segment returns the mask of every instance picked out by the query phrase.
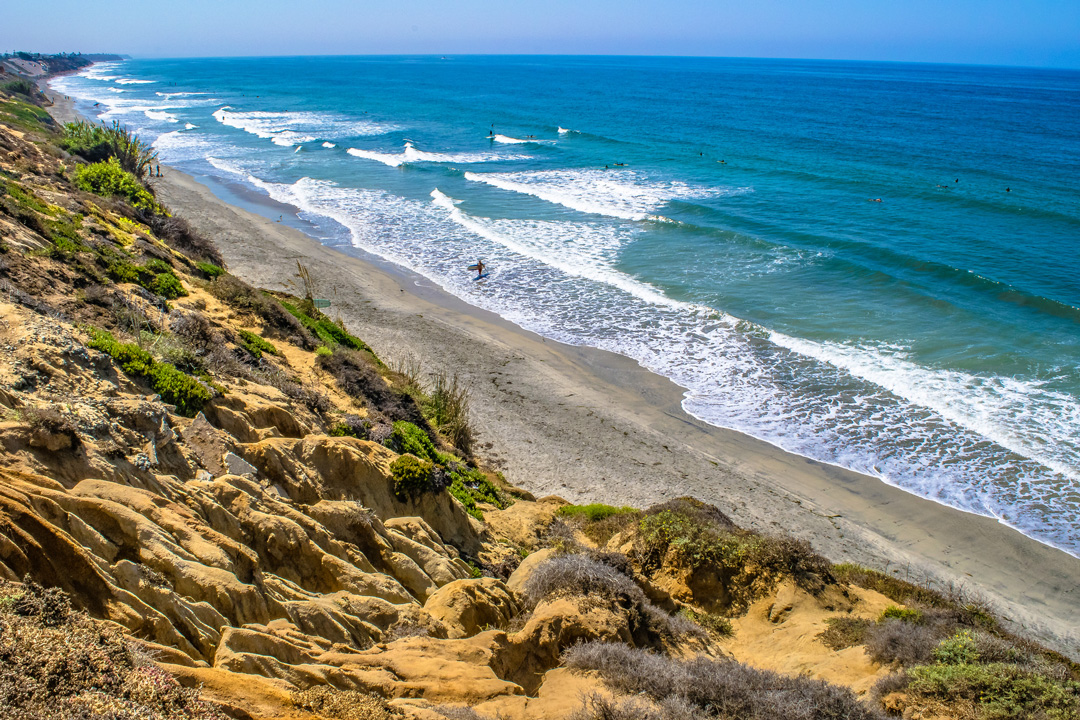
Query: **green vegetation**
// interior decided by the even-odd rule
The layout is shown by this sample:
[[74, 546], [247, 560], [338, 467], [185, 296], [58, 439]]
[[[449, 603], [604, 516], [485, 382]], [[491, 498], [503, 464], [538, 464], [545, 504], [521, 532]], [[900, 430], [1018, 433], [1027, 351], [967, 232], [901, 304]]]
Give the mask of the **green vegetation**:
[[410, 453], [418, 457], [432, 462], [445, 464], [444, 456], [438, 452], [429, 436], [421, 429], [412, 423], [404, 421], [393, 422], [393, 429], [392, 433], [385, 443], [387, 447], [401, 454]]
[[414, 424], [406, 421], [398, 421], [393, 423], [392, 433], [385, 443], [390, 448], [403, 455], [410, 453], [438, 468], [443, 472], [449, 481], [447, 488], [449, 493], [460, 502], [469, 514], [479, 520], [483, 519], [482, 511], [476, 506], [478, 502], [488, 503], [500, 508], [506, 508], [510, 503], [484, 473], [477, 469], [468, 467], [451, 454], [440, 452], [435, 446], [428, 434]]
[[471, 453], [473, 441], [473, 433], [469, 418], [469, 388], [461, 382], [456, 374], [449, 375], [444, 373], [433, 373], [431, 388], [423, 404], [425, 415], [450, 442], [453, 446], [459, 449], [467, 455]]
[[625, 506], [619, 507], [596, 503], [585, 505], [566, 505], [559, 508], [556, 514], [561, 517], [568, 518], [582, 518], [590, 522], [602, 521], [614, 516], [628, 514], [640, 514], [637, 509]]
[[718, 575], [730, 596], [730, 612], [738, 612], [775, 585], [781, 577], [789, 577], [805, 590], [817, 594], [833, 579], [830, 562], [815, 553], [808, 543], [788, 537], [763, 535], [739, 528], [717, 508], [689, 498], [681, 498], [650, 508], [639, 518], [633, 540], [633, 553], [646, 575], [665, 565], [673, 565], [695, 572], [702, 570]]
[[916, 667], [909, 670], [910, 683], [907, 689], [909, 696], [918, 701], [930, 700], [952, 706], [958, 703], [969, 704], [979, 720], [1020, 720], [1028, 718], [1044, 718], [1048, 720], [1072, 720], [1080, 713], [1080, 683], [1069, 680], [1057, 680], [1018, 666], [1004, 663], [978, 664], [939, 664]]
[[152, 259], [141, 265], [135, 264], [126, 254], [108, 249], [102, 249], [97, 252], [106, 267], [106, 272], [113, 281], [122, 283], [127, 282], [136, 284], [167, 299], [172, 299], [187, 296], [187, 292], [171, 266], [159, 259]]
[[954, 605], [938, 592], [886, 574], [851, 563], [833, 565], [833, 573], [839, 582], [856, 585], [881, 593], [895, 602], [910, 605], [914, 604], [925, 607], [950, 607]]
[[34, 132], [51, 131], [54, 122], [49, 114], [45, 109], [19, 99], [0, 97], [0, 122], [4, 123], [23, 130]]
[[933, 651], [932, 656], [935, 663], [954, 665], [975, 663], [979, 658], [975, 640], [970, 631], [962, 630], [941, 641]]
[[324, 345], [321, 345], [316, 348], [315, 352], [318, 357], [328, 357], [332, 355], [333, 351], [328, 347]]
[[225, 274], [226, 271], [221, 267], [211, 262], [199, 261], [195, 263], [196, 269], [208, 279], [213, 279]]
[[35, 84], [28, 80], [19, 78], [20, 79], [11, 80], [0, 86], [0, 91], [10, 95], [21, 95], [29, 99], [34, 97], [38, 94], [38, 90]]
[[2, 186], [8, 196], [23, 208], [48, 215], [56, 215], [55, 209], [51, 208], [39, 198], [31, 191], [23, 187], [19, 183], [13, 182], [6, 182]]
[[120, 197], [126, 200], [135, 208], [156, 213], [161, 209], [150, 192], [138, 182], [135, 175], [123, 169], [117, 159], [111, 156], [108, 160], [78, 167], [75, 172], [75, 183], [80, 189], [107, 197]]
[[641, 514], [638, 510], [628, 507], [618, 507], [602, 504], [591, 504], [589, 505], [566, 505], [557, 510], [557, 516], [577, 528], [587, 537], [599, 546], [606, 544], [613, 536], [635, 525]]
[[280, 353], [274, 345], [258, 335], [249, 331], [243, 330], [238, 330], [238, 334], [241, 339], [241, 346], [256, 359], [261, 359], [264, 352], [273, 355], [280, 355]]
[[375, 358], [374, 353], [368, 345], [358, 338], [348, 333], [342, 325], [334, 322], [318, 311], [310, 301], [302, 301], [297, 304], [281, 299], [281, 305], [291, 314], [301, 322], [304, 327], [312, 333], [327, 346], [332, 348], [339, 345], [355, 350], [365, 351]]
[[127, 374], [146, 379], [165, 402], [176, 406], [180, 414], [192, 418], [211, 398], [210, 391], [196, 379], [176, 369], [174, 365], [156, 361], [150, 354], [135, 344], [121, 343], [109, 332], [92, 328], [88, 330], [92, 338], [89, 346], [110, 355]]
[[138, 179], [144, 178], [148, 167], [157, 159], [157, 154], [148, 143], [144, 142], [116, 121], [110, 126], [81, 121], [64, 125], [64, 135], [59, 145], [67, 151], [80, 156], [94, 164], [109, 160], [115, 160], [120, 169]]
[[424, 493], [434, 491], [433, 474], [433, 463], [406, 454], [395, 460], [390, 467], [394, 483], [394, 491], [397, 498], [402, 502], [417, 498]]
[[895, 619], [915, 624], [922, 624], [925, 620], [924, 613], [917, 609], [913, 608], [903, 608], [893, 605], [888, 607], [880, 614], [879, 623], [889, 619]]

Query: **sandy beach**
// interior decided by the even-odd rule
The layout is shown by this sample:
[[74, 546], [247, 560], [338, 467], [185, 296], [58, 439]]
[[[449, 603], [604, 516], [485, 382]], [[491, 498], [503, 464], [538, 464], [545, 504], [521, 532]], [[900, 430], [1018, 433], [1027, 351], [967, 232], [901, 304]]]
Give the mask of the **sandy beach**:
[[[300, 261], [310, 269], [324, 297], [332, 298], [331, 316], [339, 315], [388, 362], [409, 354], [428, 367], [455, 371], [472, 386], [473, 414], [483, 454], [502, 468], [510, 481], [538, 495], [556, 494], [574, 502], [601, 502], [641, 506], [688, 494], [714, 504], [745, 526], [804, 537], [831, 560], [856, 562], [981, 597], [1020, 629], [1079, 659], [1080, 560], [1030, 539], [993, 519], [964, 513], [895, 489], [876, 479], [793, 455], [744, 435], [704, 424], [681, 410], [682, 389], [622, 356], [550, 341], [456, 299], [421, 277], [353, 251], [326, 247], [294, 227], [271, 220], [292, 210], [252, 196], [245, 209], [225, 203], [206, 185], [180, 171], [163, 167], [164, 178], [154, 180], [159, 199], [218, 243], [232, 273], [259, 287], [288, 290]], [[61, 96], [51, 111], [62, 122], [75, 116]]]

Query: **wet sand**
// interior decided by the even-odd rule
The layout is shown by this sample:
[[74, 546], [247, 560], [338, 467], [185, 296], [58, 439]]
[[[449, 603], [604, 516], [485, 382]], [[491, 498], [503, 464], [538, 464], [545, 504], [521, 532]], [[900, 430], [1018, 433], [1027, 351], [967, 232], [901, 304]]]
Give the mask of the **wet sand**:
[[[244, 206], [228, 205], [197, 179], [163, 166], [164, 178], [154, 180], [160, 200], [216, 241], [233, 273], [254, 285], [289, 290], [300, 260], [318, 281], [320, 296], [332, 298], [331, 317], [339, 316], [388, 363], [409, 354], [429, 367], [455, 371], [472, 386], [472, 409], [482, 453], [502, 468], [510, 481], [538, 495], [557, 494], [573, 502], [602, 502], [641, 506], [687, 494], [715, 504], [743, 526], [804, 537], [831, 560], [855, 562], [947, 589], [958, 589], [988, 601], [1018, 629], [1080, 660], [1080, 559], [1036, 542], [990, 518], [965, 513], [901, 491], [873, 478], [796, 456], [748, 436], [702, 423], [681, 410], [682, 389], [625, 357], [595, 349], [570, 346], [545, 339], [453, 297], [419, 276], [354, 250], [326, 247], [302, 232], [292, 210], [238, 187], [216, 189]], [[54, 115], [71, 118], [61, 97]], [[289, 223], [273, 221], [282, 214]]]

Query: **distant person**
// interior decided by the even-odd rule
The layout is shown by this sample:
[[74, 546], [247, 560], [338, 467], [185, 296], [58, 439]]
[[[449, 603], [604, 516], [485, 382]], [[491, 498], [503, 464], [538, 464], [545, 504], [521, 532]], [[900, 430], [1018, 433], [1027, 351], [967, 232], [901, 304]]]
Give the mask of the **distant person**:
[[958, 183], [959, 182], [958, 177], [955, 181], [955, 183]]
[[477, 281], [483, 277], [485, 267], [486, 267], [482, 260], [483, 259], [479, 259], [474, 268], [477, 270]]
[[1006, 192], [1011, 192], [1011, 188], [1009, 187], [1007, 187], [1006, 190]]

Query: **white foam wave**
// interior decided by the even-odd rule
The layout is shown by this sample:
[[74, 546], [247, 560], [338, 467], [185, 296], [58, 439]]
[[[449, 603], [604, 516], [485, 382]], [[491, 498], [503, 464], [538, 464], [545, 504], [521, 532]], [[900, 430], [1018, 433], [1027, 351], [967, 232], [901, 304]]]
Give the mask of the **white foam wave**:
[[191, 123], [186, 123], [185, 125], [185, 129], [188, 130], [196, 129], [198, 126]]
[[436, 189], [431, 192], [433, 205], [446, 211], [452, 220], [467, 230], [523, 256], [556, 268], [567, 275], [584, 278], [618, 288], [648, 303], [670, 307], [685, 306], [667, 297], [653, 286], [611, 269], [614, 253], [621, 245], [614, 229], [597, 227], [584, 223], [573, 223], [530, 221], [501, 221], [474, 217], [466, 214], [459, 209], [455, 200]]
[[110, 92], [117, 93], [124, 93], [131, 92], [131, 90], [120, 88], [115, 88], [111, 87], [106, 89]]
[[516, 138], [500, 134], [496, 134], [492, 136], [487, 136], [493, 141], [504, 144], [553, 144], [553, 141], [547, 140], [543, 140], [532, 138]]
[[164, 111], [147, 109], [143, 111], [146, 117], [152, 120], [162, 121], [172, 123], [177, 123], [178, 119], [176, 116]]
[[78, 76], [87, 79], [100, 81], [111, 82], [119, 78], [121, 76], [110, 74], [118, 69], [122, 63], [118, 62], [103, 62], [101, 63], [94, 63], [78, 73]]
[[[1070, 396], [1045, 390], [1039, 384], [998, 376], [977, 376], [955, 371], [929, 369], [910, 361], [903, 350], [886, 347], [867, 347], [815, 342], [773, 332], [768, 337], [775, 344], [842, 369], [889, 391], [920, 407], [929, 408], [944, 418], [984, 437], [1022, 456], [1033, 459], [1066, 477], [1080, 481], [1080, 475], [1069, 463], [1069, 446], [1074, 439], [1075, 428], [1080, 426], [1080, 405]], [[1031, 402], [1037, 394], [1040, 402]], [[1064, 449], [1065, 457], [1057, 455]]]
[[115, 84], [126, 85], [130, 85], [153, 84], [157, 82], [153, 80], [138, 79], [126, 78], [120, 78], [115, 80]]
[[347, 118], [329, 113], [307, 112], [242, 112], [225, 105], [212, 115], [224, 125], [237, 128], [261, 138], [269, 139], [277, 145], [289, 147], [323, 138], [337, 138], [382, 135], [397, 128], [393, 125]]
[[209, 95], [209, 93], [203, 92], [184, 91], [174, 92], [164, 92], [156, 91], [155, 95], [168, 99], [176, 97], [188, 97]]
[[565, 128], [561, 127], [558, 127], [558, 134], [563, 135], [571, 133], [576, 131]]
[[385, 153], [354, 148], [348, 148], [347, 153], [355, 157], [382, 163], [392, 167], [398, 167], [407, 163], [447, 163], [466, 164], [527, 159], [531, 156], [490, 153], [437, 153], [418, 150], [411, 142], [406, 142], [402, 153]]
[[747, 191], [749, 189], [711, 188], [694, 187], [680, 182], [654, 181], [636, 172], [625, 170], [559, 170], [551, 171], [512, 173], [465, 173], [466, 179], [487, 184], [505, 190], [529, 195], [582, 212], [638, 221], [650, 219], [658, 209], [675, 199], [707, 198]]
[[322, 142], [322, 147], [326, 148], [331, 149], [336, 147], [336, 143], [328, 142]]

